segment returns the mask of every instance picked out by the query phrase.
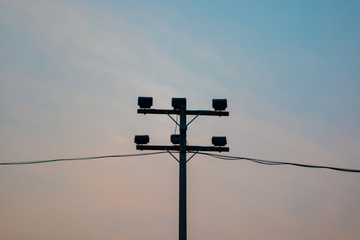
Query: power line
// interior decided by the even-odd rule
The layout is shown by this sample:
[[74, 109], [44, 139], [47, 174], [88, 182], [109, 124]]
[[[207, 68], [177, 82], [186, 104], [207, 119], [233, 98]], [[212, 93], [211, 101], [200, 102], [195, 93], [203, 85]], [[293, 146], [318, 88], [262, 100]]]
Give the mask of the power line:
[[198, 152], [198, 154], [200, 154], [210, 156], [218, 159], [227, 160], [246, 160], [261, 164], [270, 165], [290, 165], [299, 167], [314, 168], [321, 168], [339, 171], [348, 172], [355, 172], [359, 174], [360, 170], [356, 169], [350, 169], [334, 167], [317, 165], [302, 164], [298, 163], [288, 162], [274, 161], [266, 160], [251, 158], [243, 157], [231, 156], [216, 154], [202, 152]]
[[99, 159], [108, 158], [112, 158], [131, 157], [142, 156], [151, 155], [162, 154], [167, 152], [165, 151], [158, 151], [160, 152], [146, 153], [132, 154], [116, 155], [112, 155], [94, 156], [90, 157], [74, 158], [52, 159], [50, 160], [28, 161], [16, 162], [4, 162], [0, 163], [0, 165], [17, 165], [34, 164], [47, 163], [52, 162], [69, 161], [88, 160]]
[[[268, 165], [290, 165], [299, 167], [314, 168], [321, 168], [339, 171], [348, 172], [355, 172], [359, 173], [360, 170], [356, 169], [351, 169], [335, 167], [316, 165], [303, 164], [290, 162], [286, 162], [266, 160], [253, 158], [233, 156], [208, 153], [199, 151], [198, 154], [204, 155], [223, 160], [245, 160], [250, 161], [261, 164]], [[37, 164], [54, 162], [67, 161], [91, 160], [98, 159], [111, 158], [134, 157], [139, 156], [156, 155], [165, 153], [168, 151], [158, 151], [160, 152], [146, 153], [135, 154], [113, 155], [109, 155], [75, 158], [51, 159], [49, 160], [29, 161], [15, 162], [4, 162], [0, 163], [0, 165], [18, 165]]]

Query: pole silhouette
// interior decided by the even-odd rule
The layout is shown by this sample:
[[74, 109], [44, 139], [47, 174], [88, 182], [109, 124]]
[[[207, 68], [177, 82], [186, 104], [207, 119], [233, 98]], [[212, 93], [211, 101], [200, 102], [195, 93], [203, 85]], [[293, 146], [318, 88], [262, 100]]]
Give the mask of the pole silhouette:
[[186, 240], [187, 236], [187, 190], [186, 192], [187, 186], [186, 165], [187, 161], [186, 154], [186, 139], [187, 135], [186, 110], [186, 105], [182, 105], [180, 109], [180, 147], [179, 170], [179, 240]]
[[[213, 107], [216, 111], [206, 110], [187, 110], [186, 103], [186, 98], [172, 98], [172, 105], [174, 109], [150, 109], [152, 105], [152, 97], [138, 97], [138, 104], [140, 108], [137, 112], [140, 114], [166, 114], [180, 127], [180, 135], [175, 134], [171, 136], [171, 141], [174, 145], [146, 145], [149, 143], [150, 139], [148, 135], [135, 135], [136, 150], [167, 150], [179, 163], [179, 231], [178, 240], [187, 240], [187, 171], [186, 166], [188, 161], [200, 151], [207, 151], [228, 152], [230, 148], [224, 147], [226, 144], [226, 137], [213, 137], [212, 142], [214, 146], [191, 146], [187, 145], [187, 131], [188, 125], [194, 121], [199, 116], [229, 116], [229, 112], [223, 111], [227, 108], [227, 103], [226, 99], [213, 99]], [[180, 115], [180, 123], [179, 123], [170, 115]], [[179, 151], [179, 159], [178, 159], [169, 151]], [[187, 123], [187, 115], [194, 115], [195, 117]], [[187, 152], [194, 153], [188, 160], [187, 158]]]

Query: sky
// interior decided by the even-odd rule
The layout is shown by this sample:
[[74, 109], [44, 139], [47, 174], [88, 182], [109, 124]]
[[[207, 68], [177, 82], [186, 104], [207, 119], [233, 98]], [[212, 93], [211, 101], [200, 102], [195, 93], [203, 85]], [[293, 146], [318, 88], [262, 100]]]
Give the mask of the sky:
[[[360, 28], [360, 2], [351, 0], [341, 1], [154, 1], [32, 0], [0, 0], [0, 162], [29, 161], [49, 159], [137, 153], [133, 140], [135, 134], [150, 134], [150, 144], [170, 144], [169, 139], [175, 128], [173, 121], [166, 116], [136, 114], [138, 96], [153, 96], [155, 108], [171, 108], [171, 97], [186, 97], [188, 109], [211, 109], [212, 98], [227, 98], [230, 117], [198, 117], [188, 128], [188, 143], [194, 145], [211, 145], [211, 136], [226, 136], [231, 155], [271, 160], [360, 169]], [[86, 239], [176, 239], [178, 235], [178, 164], [169, 154], [153, 156], [67, 162], [0, 167], [0, 238], [5, 240]], [[327, 239], [357, 239], [360, 233], [360, 174], [284, 166], [269, 166], [243, 161], [227, 161], [196, 155], [188, 164], [188, 239], [270, 239]]]

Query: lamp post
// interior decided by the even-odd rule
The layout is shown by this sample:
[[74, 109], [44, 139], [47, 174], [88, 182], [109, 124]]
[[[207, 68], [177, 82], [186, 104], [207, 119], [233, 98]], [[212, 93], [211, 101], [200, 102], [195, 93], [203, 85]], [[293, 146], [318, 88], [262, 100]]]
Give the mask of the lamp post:
[[[227, 107], [227, 99], [213, 99], [213, 107], [216, 111], [208, 110], [187, 110], [186, 103], [186, 98], [172, 98], [172, 107], [175, 109], [151, 109], [153, 101], [152, 97], [138, 97], [138, 104], [140, 108], [136, 111], [140, 114], [166, 114], [180, 127], [180, 134], [175, 134], [171, 135], [171, 142], [175, 145], [146, 145], [149, 141], [149, 135], [136, 135], [134, 141], [137, 145], [136, 150], [167, 150], [179, 163], [179, 240], [187, 240], [187, 209], [186, 205], [187, 201], [186, 190], [186, 164], [198, 151], [208, 151], [229, 152], [229, 147], [223, 147], [227, 144], [226, 137], [213, 137], [212, 142], [214, 146], [191, 146], [187, 145], [187, 126], [199, 116], [229, 116], [229, 112], [224, 111]], [[179, 123], [170, 115], [180, 115], [180, 123]], [[178, 159], [169, 151], [179, 151], [179, 159]], [[187, 115], [195, 115], [192, 120], [187, 123]], [[188, 151], [194, 153], [188, 160], [186, 155]]]

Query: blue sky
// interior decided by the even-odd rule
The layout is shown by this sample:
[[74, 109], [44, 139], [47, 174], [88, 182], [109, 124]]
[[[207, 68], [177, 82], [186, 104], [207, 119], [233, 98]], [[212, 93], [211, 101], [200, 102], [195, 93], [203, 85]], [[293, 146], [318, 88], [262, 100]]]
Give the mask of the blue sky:
[[[198, 118], [189, 129], [189, 144], [209, 145], [211, 136], [226, 135], [232, 155], [359, 169], [360, 119], [360, 58], [359, 2], [355, 1], [74, 1], [4, 1], [0, 2], [0, 157], [2, 162], [113, 154], [134, 153], [133, 135], [150, 134], [152, 144], [166, 144], [174, 130], [173, 122], [163, 116], [141, 116], [136, 114], [137, 96], [154, 96], [154, 108], [169, 108], [171, 97], [188, 97], [188, 108], [211, 109], [211, 98], [228, 98], [230, 118]], [[166, 155], [155, 157], [0, 168], [0, 210], [2, 214], [0, 239], [48, 239], [57, 234], [59, 238], [116, 239], [169, 239], [177, 236], [177, 163]], [[360, 197], [357, 174], [338, 173], [329, 171], [267, 166], [244, 162], [226, 162], [198, 156], [189, 162], [189, 239], [337, 239], [354, 239], [359, 235]]]
[[[351, 119], [359, 119], [359, 103], [357, 93], [359, 86], [359, 31], [356, 26], [359, 21], [357, 2], [321, 1], [310, 2], [298, 1], [256, 1], [239, 1], [219, 2], [207, 1], [174, 3], [164, 2], [139, 2], [125, 4], [116, 2], [105, 6], [97, 6], [113, 13], [119, 12], [137, 26], [151, 31], [148, 36], [161, 51], [177, 61], [188, 70], [211, 74], [229, 86], [235, 86], [238, 91], [250, 90], [252, 94], [264, 101], [269, 102], [300, 117], [305, 114], [316, 118], [320, 121], [328, 120], [332, 124], [344, 123], [351, 126], [348, 131], [353, 133], [355, 126]], [[190, 51], [192, 46], [185, 45], [190, 42], [207, 46], [219, 58], [223, 61], [227, 71], [222, 67], [210, 66], [218, 64], [209, 60], [199, 65], [200, 57], [196, 52], [179, 55], [178, 49], [182, 47]], [[183, 41], [179, 41], [179, 34]], [[214, 71], [206, 71], [210, 68]]]

